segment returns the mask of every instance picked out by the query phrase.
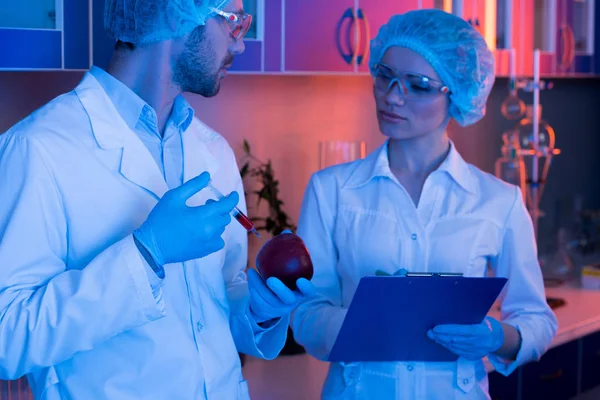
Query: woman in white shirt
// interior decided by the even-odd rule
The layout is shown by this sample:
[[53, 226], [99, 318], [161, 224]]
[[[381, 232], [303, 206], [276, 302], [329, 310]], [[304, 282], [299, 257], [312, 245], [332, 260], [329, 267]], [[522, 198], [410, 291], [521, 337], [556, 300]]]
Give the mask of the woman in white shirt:
[[312, 355], [325, 361], [328, 357], [361, 277], [383, 270], [391, 274], [402, 268], [412, 272], [458, 272], [468, 276], [485, 276], [489, 263], [495, 275], [508, 278], [501, 300], [501, 321], [488, 317], [480, 325], [444, 325], [433, 328], [427, 335], [459, 356], [455, 363], [332, 363], [323, 389], [323, 399], [489, 399], [487, 377], [482, 359], [487, 356], [498, 372], [507, 376], [524, 363], [539, 359], [549, 346], [557, 330], [556, 318], [546, 303], [532, 224], [519, 188], [507, 184], [465, 162], [447, 136], [446, 131], [450, 117], [465, 127], [484, 117], [486, 101], [494, 82], [494, 57], [480, 34], [464, 20], [439, 10], [431, 9], [410, 12], [392, 17], [371, 43], [370, 69], [374, 79], [374, 93], [380, 130], [389, 140], [363, 160], [328, 168], [313, 175], [305, 194], [298, 231], [310, 250], [315, 270], [313, 282], [323, 296], [304, 302], [293, 314], [292, 325], [296, 340]]

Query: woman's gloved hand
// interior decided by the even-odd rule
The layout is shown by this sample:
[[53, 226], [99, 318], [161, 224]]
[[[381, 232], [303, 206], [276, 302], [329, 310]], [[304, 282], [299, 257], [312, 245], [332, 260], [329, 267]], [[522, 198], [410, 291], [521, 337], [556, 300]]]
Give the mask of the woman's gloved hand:
[[427, 333], [428, 337], [458, 355], [472, 361], [480, 359], [498, 350], [504, 343], [504, 330], [502, 324], [497, 320], [487, 316], [481, 324], [469, 325], [455, 325], [451, 324], [443, 325], [439, 325], [435, 327]]
[[287, 316], [307, 297], [312, 297], [317, 292], [311, 282], [303, 278], [297, 280], [298, 291], [292, 291], [277, 278], [271, 277], [265, 282], [255, 269], [248, 270], [248, 282], [251, 299], [250, 300], [250, 308], [258, 323]]

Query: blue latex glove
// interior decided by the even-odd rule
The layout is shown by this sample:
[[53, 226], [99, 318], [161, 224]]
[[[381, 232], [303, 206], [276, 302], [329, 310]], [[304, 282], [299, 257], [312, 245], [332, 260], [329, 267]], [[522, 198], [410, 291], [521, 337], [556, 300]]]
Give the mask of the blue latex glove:
[[146, 221], [134, 233], [135, 238], [147, 249], [156, 263], [162, 266], [171, 263], [182, 262], [204, 257], [223, 248], [224, 242], [221, 236], [227, 226], [231, 221], [230, 213], [239, 201], [239, 195], [235, 191], [222, 200], [196, 207], [190, 207], [185, 204], [187, 200], [206, 186], [210, 180], [210, 175], [205, 172], [182, 185], [166, 193], [150, 213]]
[[439, 325], [435, 327], [427, 333], [428, 337], [458, 355], [472, 361], [480, 359], [498, 350], [504, 344], [504, 332], [501, 323], [494, 318], [486, 317], [481, 324], [471, 325]]
[[250, 308], [257, 322], [263, 322], [287, 316], [307, 297], [311, 297], [316, 294], [316, 290], [310, 281], [303, 278], [297, 280], [298, 291], [292, 291], [277, 278], [271, 277], [265, 282], [255, 269], [248, 269], [248, 282], [250, 294]]

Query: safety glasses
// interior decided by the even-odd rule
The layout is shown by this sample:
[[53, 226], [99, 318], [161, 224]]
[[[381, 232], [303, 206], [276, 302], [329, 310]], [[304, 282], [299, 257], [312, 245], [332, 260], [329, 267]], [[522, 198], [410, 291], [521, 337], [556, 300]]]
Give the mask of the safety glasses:
[[408, 100], [427, 100], [442, 94], [446, 94], [450, 93], [449, 88], [439, 81], [420, 74], [412, 73], [397, 73], [391, 68], [383, 64], [377, 64], [374, 69], [374, 75], [375, 87], [377, 91], [383, 94], [389, 93], [393, 88], [396, 83], [403, 97]]
[[251, 25], [252, 21], [252, 15], [248, 14], [242, 14], [242, 15], [234, 13], [226, 12], [215, 8], [211, 8], [211, 11], [220, 16], [224, 18], [228, 24], [231, 31], [232, 37], [237, 40], [241, 40], [245, 36], [249, 29]]

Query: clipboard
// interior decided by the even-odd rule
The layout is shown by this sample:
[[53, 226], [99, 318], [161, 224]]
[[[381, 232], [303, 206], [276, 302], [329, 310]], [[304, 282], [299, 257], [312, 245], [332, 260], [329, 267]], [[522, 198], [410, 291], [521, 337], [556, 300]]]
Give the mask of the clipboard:
[[366, 276], [361, 279], [328, 359], [332, 362], [372, 362], [397, 361], [452, 362], [457, 360], [458, 356], [425, 336], [428, 330], [439, 324], [477, 324], [482, 322], [507, 282], [507, 278], [491, 277], [471, 277], [437, 276]]

